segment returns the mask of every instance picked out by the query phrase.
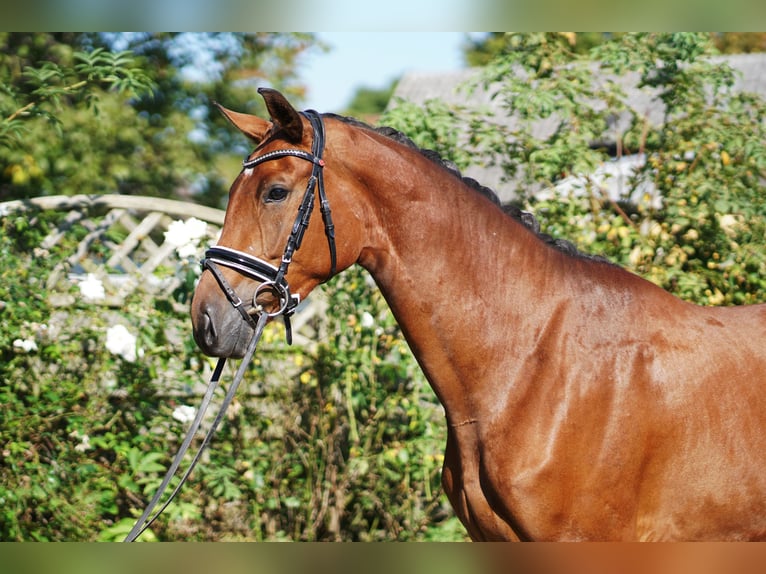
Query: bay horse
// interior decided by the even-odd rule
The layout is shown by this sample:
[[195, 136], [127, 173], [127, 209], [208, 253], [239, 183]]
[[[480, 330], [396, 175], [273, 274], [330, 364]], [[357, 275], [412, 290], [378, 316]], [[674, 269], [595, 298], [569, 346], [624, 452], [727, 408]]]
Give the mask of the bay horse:
[[[546, 240], [524, 217], [509, 215], [488, 192], [395, 134], [331, 114], [299, 113], [278, 91], [261, 88], [271, 121], [221, 108], [228, 120], [258, 145], [232, 185], [219, 245], [210, 250], [190, 308], [195, 339], [205, 354], [222, 357], [241, 356], [253, 331], [250, 315], [288, 316], [296, 302], [332, 275], [356, 263], [368, 270], [384, 295], [416, 359], [445, 409], [448, 434], [442, 477], [443, 487], [458, 517], [474, 540], [743, 540], [766, 539], [766, 305], [714, 308], [694, 305], [613, 264]], [[323, 215], [310, 219], [317, 188]]]

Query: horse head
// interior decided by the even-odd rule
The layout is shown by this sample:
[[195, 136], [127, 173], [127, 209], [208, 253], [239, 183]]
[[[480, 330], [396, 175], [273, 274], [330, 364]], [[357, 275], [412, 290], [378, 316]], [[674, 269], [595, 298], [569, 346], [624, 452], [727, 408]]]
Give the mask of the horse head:
[[[223, 229], [217, 246], [209, 250], [203, 263], [205, 269], [196, 288], [191, 309], [194, 337], [200, 348], [209, 355], [223, 357], [241, 357], [255, 325], [248, 317], [264, 312], [274, 316], [289, 316], [299, 300], [306, 297], [317, 285], [355, 262], [359, 254], [350, 247], [356, 243], [347, 238], [336, 246], [334, 235], [334, 221], [340, 223], [346, 233], [361, 229], [353, 210], [348, 208], [346, 202], [334, 201], [332, 214], [325, 191], [325, 170], [328, 186], [340, 197], [345, 184], [325, 169], [325, 151], [332, 162], [333, 138], [325, 139], [324, 119], [313, 111], [300, 113], [277, 91], [263, 88], [259, 90], [264, 99], [272, 121], [218, 107], [228, 120], [245, 135], [256, 143], [256, 148], [243, 163], [243, 169], [231, 186]], [[344, 144], [341, 140], [335, 145], [342, 150]], [[313, 211], [322, 211], [321, 215], [311, 216]]]

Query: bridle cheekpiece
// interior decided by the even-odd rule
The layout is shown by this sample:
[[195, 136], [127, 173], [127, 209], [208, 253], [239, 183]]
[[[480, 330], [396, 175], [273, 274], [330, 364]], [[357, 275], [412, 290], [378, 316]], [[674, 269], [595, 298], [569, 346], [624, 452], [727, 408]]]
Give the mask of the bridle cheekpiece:
[[[302, 114], [310, 120], [314, 133], [311, 153], [298, 149], [282, 149], [269, 152], [243, 162], [243, 169], [250, 169], [264, 162], [290, 156], [304, 159], [313, 163], [312, 172], [294, 224], [278, 267], [257, 257], [228, 247], [216, 246], [207, 250], [201, 264], [203, 269], [211, 272], [228, 299], [254, 331], [240, 364], [218, 412], [190, 464], [163, 505], [152, 515], [163, 494], [168, 487], [201, 424], [219, 382], [226, 360], [225, 356], [219, 359], [201, 404], [182, 443], [155, 494], [124, 540], [133, 541], [154, 522], [175, 497], [191, 473], [220, 423], [242, 380], [268, 320], [281, 315], [285, 322], [287, 342], [291, 342], [290, 317], [301, 300], [299, 296], [291, 293], [286, 276], [293, 254], [300, 246], [314, 206], [314, 190], [317, 188], [330, 251], [331, 267], [328, 279], [336, 273], [336, 255], [334, 231], [329, 204], [324, 190], [323, 175], [324, 126], [320, 115], [311, 109]], [[244, 303], [222, 274], [219, 266], [228, 267], [249, 278], [261, 282], [254, 293], [251, 311], [246, 311]], [[257, 302], [258, 295], [268, 289], [279, 298], [278, 310], [266, 311]], [[257, 322], [250, 313], [258, 315]]]
[[[330, 253], [331, 265], [328, 279], [334, 275], [336, 270], [336, 252], [334, 227], [331, 216], [331, 211], [324, 187], [323, 170], [325, 163], [322, 158], [325, 142], [324, 124], [320, 114], [311, 109], [301, 113], [311, 122], [313, 130], [312, 152], [295, 148], [277, 149], [243, 161], [243, 170], [251, 169], [262, 163], [286, 157], [296, 157], [312, 163], [312, 172], [290, 234], [287, 241], [281, 261], [278, 267], [255, 256], [227, 247], [215, 246], [208, 249], [201, 263], [202, 269], [211, 271], [228, 300], [250, 326], [255, 328], [255, 322], [242, 300], [225, 279], [218, 266], [228, 267], [247, 277], [261, 282], [253, 295], [252, 310], [258, 313], [266, 313], [270, 317], [282, 316], [285, 322], [287, 340], [290, 344], [292, 338], [289, 318], [294, 312], [300, 301], [300, 295], [291, 293], [286, 275], [294, 254], [300, 247], [315, 204], [315, 188], [318, 193]], [[266, 291], [272, 291], [279, 298], [279, 305], [276, 311], [266, 312], [256, 301], [258, 295]]]

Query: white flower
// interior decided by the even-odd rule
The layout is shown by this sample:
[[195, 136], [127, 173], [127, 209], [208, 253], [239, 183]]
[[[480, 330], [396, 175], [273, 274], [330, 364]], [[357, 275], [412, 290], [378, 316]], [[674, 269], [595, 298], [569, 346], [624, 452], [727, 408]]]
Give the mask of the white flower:
[[32, 339], [15, 339], [13, 342], [13, 347], [27, 353], [34, 351], [37, 351], [38, 348], [35, 341]]
[[200, 240], [207, 234], [207, 223], [191, 216], [187, 221], [179, 220], [173, 221], [165, 232], [165, 241], [175, 248], [179, 256], [183, 258], [190, 257], [196, 255]]
[[134, 363], [137, 357], [136, 342], [136, 337], [130, 333], [126, 327], [120, 324], [111, 327], [107, 330], [106, 347], [113, 354], [118, 355], [127, 361]]
[[182, 423], [188, 423], [194, 420], [196, 414], [196, 410], [194, 407], [186, 405], [182, 405], [173, 410], [172, 418]]
[[70, 438], [76, 439], [80, 439], [80, 442], [74, 448], [75, 451], [82, 452], [92, 448], [88, 434], [81, 435], [78, 430], [73, 430], [69, 435]]
[[187, 243], [187, 244], [177, 248], [176, 250], [179, 257], [182, 258], [187, 258], [195, 256], [197, 252], [198, 247], [196, 243]]
[[375, 322], [373, 316], [369, 312], [365, 311], [361, 318], [361, 326], [364, 328], [370, 328], [374, 326]]
[[74, 447], [74, 451], [83, 452], [93, 447], [92, 446], [89, 441], [89, 435], [86, 434], [81, 437], [81, 442]]
[[92, 273], [88, 273], [85, 279], [79, 283], [79, 289], [81, 294], [85, 300], [94, 302], [103, 300], [105, 297], [105, 292], [104, 285], [98, 277]]
[[741, 229], [742, 225], [742, 220], [741, 216], [737, 216], [730, 214], [724, 214], [719, 217], [719, 224], [721, 228], [727, 236], [734, 238]]

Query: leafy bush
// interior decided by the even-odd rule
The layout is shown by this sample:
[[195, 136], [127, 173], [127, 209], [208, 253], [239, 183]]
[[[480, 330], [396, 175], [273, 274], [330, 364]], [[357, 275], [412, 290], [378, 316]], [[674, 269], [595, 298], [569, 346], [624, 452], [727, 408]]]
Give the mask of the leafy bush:
[[[269, 325], [251, 369], [211, 446], [180, 496], [141, 539], [182, 540], [309, 540], [462, 539], [464, 534], [440, 490], [439, 478], [445, 434], [441, 408], [419, 372], [380, 294], [362, 270], [355, 269], [335, 279], [320, 295], [334, 311], [320, 326], [326, 335], [313, 350], [286, 347], [281, 325]], [[73, 248], [84, 231], [75, 226], [57, 247], [46, 253], [39, 244], [60, 215], [55, 213], [9, 214], [1, 219], [0, 250], [5, 264], [0, 272], [0, 314], [5, 328], [0, 333], [0, 457], [0, 540], [121, 540], [158, 485], [188, 425], [190, 407], [196, 407], [213, 363], [197, 351], [192, 339], [186, 309], [196, 278], [196, 255], [178, 265], [183, 284], [175, 293], [154, 297], [138, 291], [116, 310], [86, 302], [74, 286], [77, 303], [69, 309], [52, 308], [44, 288], [49, 273]]]
[[[278, 325], [269, 327], [245, 383], [210, 448], [180, 496], [142, 539], [171, 540], [262, 539], [324, 540], [462, 538], [462, 531], [440, 492], [439, 470], [445, 437], [441, 409], [425, 383], [376, 289], [357, 270], [338, 279], [321, 294], [337, 312], [322, 322], [323, 338], [313, 350], [287, 349]], [[72, 286], [73, 307], [54, 307], [46, 291], [49, 276], [89, 231], [76, 224], [53, 250], [42, 249], [41, 241], [63, 215], [54, 213], [0, 213], [0, 249], [4, 264], [0, 272], [0, 398], [4, 407], [0, 416], [0, 540], [122, 540], [160, 482], [214, 365], [198, 352], [191, 336], [187, 309], [197, 275], [197, 254], [180, 260], [177, 268], [157, 271], [178, 276], [180, 288], [156, 297], [138, 290], [117, 309], [96, 305]], [[208, 115], [209, 99], [252, 106], [252, 88], [232, 79], [244, 69], [267, 69], [270, 81], [296, 95], [295, 60], [316, 41], [308, 34], [130, 35], [123, 38], [134, 52], [113, 52], [109, 34], [1, 34], [0, 113], [0, 151], [6, 165], [0, 176], [0, 195], [9, 199], [44, 194], [101, 193], [104, 189], [163, 196], [192, 191], [201, 202], [216, 203], [224, 187], [218, 170], [241, 145], [220, 114]], [[203, 44], [220, 65], [217, 77], [193, 86], [181, 80], [179, 66], [188, 64]], [[96, 278], [83, 282], [98, 296], [102, 287]], [[103, 237], [117, 243], [125, 237]]]
[[[412, 123], [413, 106], [396, 106], [381, 120], [438, 149], [463, 167], [466, 157], [502, 167], [506, 177], [519, 183], [519, 204], [537, 215], [545, 232], [575, 242], [583, 251], [606, 256], [685, 299], [712, 305], [753, 303], [766, 300], [766, 146], [766, 105], [758, 96], [733, 89], [735, 73], [726, 63], [715, 59], [710, 35], [689, 33], [663, 34], [622, 34], [581, 54], [573, 49], [571, 34], [509, 34], [504, 41], [508, 48], [482, 69], [475, 86], [485, 87], [500, 105], [500, 114], [516, 118], [513, 122], [491, 116], [489, 110], [451, 108], [431, 102]], [[640, 159], [625, 178], [620, 198], [609, 197], [595, 172], [600, 167], [630, 155]], [[622, 77], [631, 73], [638, 88], [658, 98], [665, 107], [658, 123], [631, 106]], [[468, 133], [470, 142], [451, 151], [440, 145], [440, 133]], [[547, 129], [539, 129], [544, 118]]]
[[[397, 106], [383, 121], [401, 128], [422, 145], [433, 146], [463, 167], [481, 151], [533, 188], [551, 188], [608, 160], [607, 150], [591, 147], [590, 140], [609, 124], [608, 114], [622, 112], [630, 119], [618, 138], [620, 153], [642, 153], [646, 160], [629, 178], [625, 199], [649, 181], [662, 202], [606, 199], [593, 177], [580, 180], [578, 193], [523, 197], [521, 201], [541, 218], [546, 232], [575, 241], [586, 251], [605, 254], [682, 297], [710, 305], [766, 301], [764, 105], [758, 98], [730, 91], [731, 71], [709, 59], [710, 47], [704, 34], [623, 35], [616, 42], [595, 48], [587, 58], [571, 52], [563, 35], [521, 35], [510, 38], [514, 49], [486, 68], [486, 79], [511, 113], [520, 112], [524, 120], [511, 134], [473, 112], [467, 118], [474, 150], [458, 141], [453, 125], [464, 112], [431, 102], [423, 115], [410, 106]], [[441, 408], [421, 375], [383, 299], [362, 270], [353, 269], [332, 280], [319, 294], [333, 311], [315, 327], [323, 334], [312, 349], [286, 348], [279, 324], [269, 327], [250, 371], [217, 436], [181, 495], [144, 537], [165, 540], [304, 540], [463, 539], [465, 534], [440, 491], [439, 474], [446, 431]], [[52, 306], [45, 291], [47, 277], [85, 231], [75, 225], [70, 238], [48, 253], [39, 246], [59, 214], [42, 213], [31, 215], [6, 214], [1, 218], [0, 251], [4, 264], [0, 272], [0, 458], [0, 540], [115, 540], [123, 538], [159, 483], [213, 366], [192, 342], [186, 309], [196, 278], [195, 256], [179, 263], [180, 289], [157, 297], [138, 292], [117, 310], [85, 302], [74, 288], [77, 303], [66, 311]], [[628, 105], [618, 83], [592, 86], [594, 64], [615, 72], [629, 70], [661, 93], [668, 110], [663, 125], [653, 126]], [[544, 139], [534, 138], [530, 126], [539, 117], [555, 118], [557, 128]], [[121, 339], [107, 348], [109, 327], [122, 324]], [[602, 110], [583, 105], [597, 98], [609, 104]]]
[[198, 33], [0, 32], [0, 195], [4, 200], [49, 195], [116, 193], [147, 196], [194, 198], [198, 202], [214, 206], [224, 205], [231, 171], [241, 160], [244, 139], [213, 106], [214, 101], [224, 102], [234, 110], [263, 110], [261, 98], [256, 98], [252, 83], [237, 81], [257, 70], [273, 85], [299, 100], [304, 92], [296, 74], [303, 54], [322, 47], [312, 33]]

